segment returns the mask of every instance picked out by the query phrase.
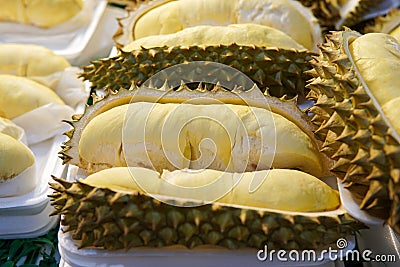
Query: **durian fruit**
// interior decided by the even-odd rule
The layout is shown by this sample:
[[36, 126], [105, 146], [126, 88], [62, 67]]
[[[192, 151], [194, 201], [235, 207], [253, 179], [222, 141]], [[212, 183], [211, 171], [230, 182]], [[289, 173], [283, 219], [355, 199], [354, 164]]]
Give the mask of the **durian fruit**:
[[[237, 174], [208, 170], [201, 173], [182, 170], [162, 174], [143, 168], [133, 167], [128, 169], [122, 167], [104, 170], [94, 174], [81, 181], [71, 182], [55, 178], [55, 183], [50, 184], [54, 191], [50, 198], [55, 209], [54, 214], [63, 214], [61, 223], [65, 232], [72, 232], [72, 238], [78, 241], [79, 248], [96, 247], [110, 250], [140, 247], [164, 247], [180, 245], [189, 248], [194, 248], [206, 245], [213, 247], [225, 247], [230, 249], [247, 248], [263, 248], [265, 244], [270, 249], [316, 249], [334, 243], [338, 238], [350, 235], [366, 227], [352, 218], [341, 208], [338, 193], [313, 176], [294, 170], [275, 170], [241, 174]], [[203, 186], [205, 177], [210, 181], [221, 177], [218, 189], [229, 190], [227, 194], [214, 201], [209, 195], [191, 194], [192, 198], [181, 198], [173, 185]], [[248, 185], [253, 175], [268, 176], [255, 192], [249, 194]], [[141, 186], [145, 186], [151, 191], [144, 191]], [[237, 181], [237, 185], [232, 187], [233, 181]], [[290, 194], [282, 194], [286, 189]], [[304, 211], [310, 208], [315, 211]]]
[[11, 179], [23, 172], [26, 169], [34, 164], [34, 156], [30, 149], [22, 143], [13, 137], [7, 134], [0, 132], [0, 187], [1, 183]]
[[51, 103], [59, 104], [61, 105], [65, 103], [60, 99], [56, 93], [49, 88], [27, 78], [4, 74], [0, 74], [0, 116], [5, 118], [12, 119], [32, 110], [41, 106]]
[[165, 46], [170, 47], [179, 45], [182, 46], [205, 45], [209, 46], [222, 45], [229, 45], [233, 43], [240, 45], [252, 45], [262, 47], [276, 47], [287, 50], [293, 49], [298, 50], [305, 50], [304, 46], [300, 45], [289, 36], [281, 31], [267, 26], [256, 24], [246, 23], [248, 24], [233, 24], [226, 26], [219, 26], [203, 25], [186, 28], [173, 34], [152, 35], [135, 40], [123, 47], [122, 50], [127, 51], [137, 50], [142, 47], [146, 48], [163, 47]]
[[[276, 48], [269, 48], [253, 46], [241, 46], [233, 44], [227, 45], [204, 46], [204, 45], [184, 47], [179, 46], [134, 50], [130, 52], [121, 51], [119, 56], [93, 61], [91, 65], [83, 67], [82, 77], [91, 83], [92, 92], [103, 91], [108, 92], [117, 91], [121, 88], [130, 89], [132, 82], [139, 86], [155, 74], [165, 68], [184, 63], [199, 61], [208, 61], [221, 63], [236, 69], [247, 75], [263, 92], [267, 91], [271, 96], [292, 98], [298, 96], [299, 101], [304, 100], [304, 87], [306, 82], [310, 77], [303, 72], [312, 68], [309, 62], [314, 54], [307, 51], [288, 50]], [[231, 78], [218, 75], [218, 80]], [[180, 73], [175, 74], [178, 78]]]
[[398, 5], [397, 1], [385, 0], [297, 0], [305, 6], [311, 9], [314, 15], [319, 21], [324, 31], [335, 29], [337, 30], [341, 30], [343, 26], [351, 27], [356, 26], [361, 22], [372, 17], [374, 17], [378, 14], [386, 13], [389, 9]]
[[319, 23], [323, 29], [325, 28], [329, 29], [333, 27], [341, 18], [340, 9], [338, 2], [338, 0], [297, 0], [305, 6], [311, 10], [314, 16], [318, 19]]
[[7, 0], [0, 0], [0, 6], [2, 7], [0, 11], [0, 21], [7, 22], [12, 22], [31, 25], [43, 28], [50, 28], [60, 24], [68, 20], [77, 14], [83, 7], [83, 0], [15, 0], [11, 1]]
[[389, 224], [399, 232], [399, 188], [398, 183], [400, 176], [400, 140], [399, 136], [400, 126], [398, 121], [400, 96], [400, 47], [396, 39], [389, 35], [381, 33], [371, 33], [362, 35], [350, 30], [327, 34], [327, 43], [320, 46], [320, 55], [312, 61], [314, 68], [310, 73], [314, 77], [307, 86], [311, 91], [309, 95], [316, 103], [310, 110], [314, 115], [313, 122], [320, 127], [315, 133], [324, 143], [322, 150], [336, 162], [331, 171], [342, 180], [360, 203], [360, 208], [376, 216], [389, 220]]
[[206, 0], [199, 0], [195, 1], [189, 0], [165, 1], [159, 3], [154, 3], [149, 0], [149, 4], [143, 4], [133, 13], [126, 18], [120, 21], [121, 27], [115, 37], [116, 42], [120, 44], [126, 44], [130, 42], [150, 35], [169, 34], [174, 33], [189, 27], [204, 25], [222, 25], [249, 23], [261, 24], [275, 28], [289, 35], [297, 42], [310, 50], [316, 49], [316, 45], [321, 39], [321, 31], [316, 19], [308, 8], [306, 8], [296, 1], [288, 0], [224, 0], [220, 1]]
[[[125, 166], [142, 166], [160, 171], [167, 169], [171, 170], [187, 168], [208, 168], [233, 172], [253, 171], [259, 168], [268, 169], [272, 163], [273, 168], [297, 168], [317, 176], [323, 175], [328, 163], [321, 155], [307, 116], [298, 110], [294, 100], [287, 102], [261, 94], [256, 87], [248, 91], [229, 91], [216, 87], [211, 91], [198, 90], [192, 91], [184, 85], [175, 91], [166, 86], [159, 89], [153, 88], [140, 89], [136, 87], [111, 94], [89, 106], [82, 117], [71, 122], [73, 129], [67, 135], [71, 138], [66, 143], [62, 155], [65, 163], [76, 165], [91, 173], [107, 168]], [[187, 100], [208, 97], [222, 101], [218, 103], [181, 103]], [[203, 146], [204, 150], [197, 150], [202, 145], [198, 142], [206, 138], [213, 139], [216, 147]], [[243, 97], [251, 103], [252, 108], [246, 106]], [[200, 117], [210, 118], [206, 121], [196, 118]], [[178, 99], [169, 104], [168, 99]], [[123, 129], [127, 131], [124, 135], [129, 137], [123, 138]], [[210, 123], [209, 119], [220, 123]], [[144, 133], [133, 129], [143, 129]], [[127, 113], [131, 119], [126, 121]], [[159, 98], [166, 99], [164, 103]], [[163, 139], [170, 140], [162, 143]], [[249, 162], [245, 161], [249, 155]], [[141, 146], [145, 143], [146, 147]]]
[[57, 55], [51, 50], [43, 46], [26, 44], [0, 44], [0, 74], [6, 74], [20, 76], [29, 78], [45, 85], [51, 88], [54, 88], [56, 83], [57, 77], [54, 77], [55, 74], [63, 71], [71, 65], [61, 56]]
[[368, 33], [375, 32], [385, 33], [389, 34], [395, 38], [399, 41], [400, 41], [400, 9], [392, 9], [391, 11], [384, 16], [380, 16], [375, 18], [373, 25], [368, 25], [364, 31]]

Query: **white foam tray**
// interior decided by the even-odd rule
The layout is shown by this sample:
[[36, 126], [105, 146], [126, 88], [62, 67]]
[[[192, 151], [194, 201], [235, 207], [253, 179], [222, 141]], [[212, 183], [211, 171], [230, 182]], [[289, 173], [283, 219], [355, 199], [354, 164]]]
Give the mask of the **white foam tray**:
[[82, 51], [84, 50], [94, 33], [107, 5], [107, 0], [85, 0], [85, 4], [89, 3], [91, 9], [88, 13], [90, 16], [90, 22], [82, 25], [81, 27], [76, 28], [76, 25], [70, 25], [66, 22], [56, 29], [41, 29], [28, 25], [21, 25], [14, 23], [4, 22], [0, 23], [0, 43], [25, 43], [41, 45], [45, 46], [70, 61], [73, 61], [78, 58]]

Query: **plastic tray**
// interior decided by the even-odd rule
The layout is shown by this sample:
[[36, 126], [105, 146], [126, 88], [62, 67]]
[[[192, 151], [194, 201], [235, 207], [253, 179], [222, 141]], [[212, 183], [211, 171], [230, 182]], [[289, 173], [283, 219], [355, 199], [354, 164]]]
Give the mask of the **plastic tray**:
[[[0, 198], [0, 213], [2, 220], [5, 216], [26, 215], [32, 215], [41, 213], [48, 203], [49, 202], [47, 195], [50, 193], [48, 183], [51, 179], [51, 175], [59, 176], [63, 173], [65, 166], [62, 165], [62, 161], [58, 157], [58, 152], [63, 141], [65, 141], [66, 136], [56, 136], [56, 137], [34, 145], [30, 147], [35, 156], [35, 160], [37, 165], [36, 174], [39, 179], [39, 183], [34, 190], [26, 194], [14, 197]], [[0, 221], [0, 227], [3, 223], [3, 220]]]
[[[25, 43], [42, 45], [47, 47], [68, 60], [71, 61], [75, 60], [85, 48], [94, 33], [99, 21], [102, 16], [107, 5], [107, 0], [85, 0], [86, 4], [91, 4], [89, 8], [93, 9], [87, 14], [90, 14], [90, 22], [82, 25], [82, 26], [75, 29], [66, 22], [59, 28], [65, 29], [66, 30], [46, 29], [41, 29], [28, 25], [19, 25], [15, 23], [4, 22], [0, 23], [0, 34], [1, 36], [0, 43]], [[8, 31], [16, 27], [17, 31]]]
[[59, 220], [58, 216], [49, 217], [49, 215], [53, 210], [53, 209], [48, 200], [44, 209], [40, 213], [32, 215], [22, 215], [6, 216], [2, 216], [0, 226], [0, 239], [8, 239], [31, 238], [38, 237], [43, 235], [53, 228], [58, 224]]
[[[64, 233], [60, 230], [58, 235], [59, 245], [59, 251], [65, 265], [64, 266], [82, 267], [101, 266], [139, 266], [143, 267], [150, 266], [176, 267], [181, 266], [201, 267], [206, 266], [210, 267], [231, 266], [320, 266], [335, 266], [335, 263], [326, 258], [325, 260], [317, 262], [286, 262], [274, 260], [275, 261], [262, 261], [258, 260], [257, 255], [258, 250], [252, 249], [231, 250], [225, 249], [210, 249], [202, 248], [189, 250], [185, 248], [160, 248], [154, 249], [142, 248], [132, 249], [128, 251], [109, 251], [98, 249], [78, 249], [77, 245], [71, 238], [69, 233]], [[347, 247], [343, 252], [354, 248], [354, 240], [350, 240]]]

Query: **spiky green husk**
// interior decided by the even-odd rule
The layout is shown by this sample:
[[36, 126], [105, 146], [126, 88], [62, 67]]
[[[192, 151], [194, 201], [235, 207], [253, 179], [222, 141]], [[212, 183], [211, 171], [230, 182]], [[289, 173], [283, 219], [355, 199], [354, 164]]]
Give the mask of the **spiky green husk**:
[[[168, 47], [136, 50], [129, 52], [120, 52], [120, 56], [94, 61], [90, 65], [83, 68], [84, 72], [80, 76], [92, 83], [92, 90], [95, 91], [102, 89], [106, 91], [117, 91], [121, 88], [129, 89], [133, 83], [140, 85], [158, 72], [168, 67], [186, 62], [201, 61], [208, 61], [221, 63], [234, 68], [242, 72], [251, 78], [263, 92], [267, 90], [270, 95], [278, 97], [286, 96], [292, 98], [298, 95], [300, 101], [304, 96], [304, 87], [306, 82], [310, 77], [303, 72], [312, 68], [309, 62], [314, 54], [308, 51], [284, 50], [276, 48], [270, 48], [250, 46], [240, 46], [234, 44], [214, 46]], [[220, 81], [225, 77], [218, 77]], [[224, 80], [229, 80], [229, 76]]]
[[[380, 107], [375, 107], [362, 83], [362, 78], [357, 73], [344, 49], [344, 40], [346, 35], [351, 34], [357, 37], [356, 33], [348, 30], [343, 32], [334, 32], [327, 36], [327, 43], [320, 46], [320, 55], [311, 62], [315, 68], [309, 73], [314, 77], [307, 86], [311, 90], [309, 97], [317, 103], [309, 110], [314, 113], [313, 122], [320, 127], [314, 134], [324, 143], [322, 151], [336, 162], [331, 171], [347, 184], [349, 189], [357, 198], [361, 198], [360, 208], [384, 219], [389, 218], [391, 206], [391, 199], [398, 198], [397, 182], [400, 174], [397, 170], [400, 166], [400, 144], [392, 137], [392, 130], [381, 117]], [[399, 208], [394, 207], [389, 221], [393, 227], [398, 227]]]
[[311, 9], [315, 17], [319, 20], [319, 24], [324, 28], [328, 28], [329, 29], [334, 26], [336, 22], [340, 19], [340, 15], [339, 6], [331, 2], [333, 1], [321, 0], [297, 0], [300, 2], [305, 6]]
[[354, 234], [355, 231], [366, 227], [345, 213], [327, 216], [309, 216], [282, 214], [249, 209], [243, 209], [213, 204], [204, 205], [194, 208], [180, 207], [169, 205], [142, 194], [128, 194], [118, 193], [108, 189], [96, 188], [80, 182], [73, 183], [60, 179], [54, 178], [56, 182], [51, 184], [54, 192], [50, 197], [55, 210], [53, 214], [62, 215], [61, 225], [65, 226], [65, 232], [72, 232], [72, 238], [79, 241], [79, 247], [97, 247], [111, 250], [120, 249], [128, 249], [136, 247], [164, 247], [178, 244], [191, 248], [203, 245], [214, 245], [232, 249], [243, 248], [262, 248], [267, 244], [269, 249], [316, 249], [335, 242], [339, 238]]
[[365, 27], [364, 32], [376, 32], [389, 33], [395, 28], [400, 26], [400, 9], [392, 9], [390, 12], [383, 16], [379, 16], [375, 18], [372, 24]]
[[355, 25], [359, 23], [363, 20], [365, 15], [372, 11], [378, 5], [386, 0], [359, 0], [356, 4], [348, 14], [344, 14], [343, 8], [337, 1], [327, 0], [319, 0], [315, 1], [311, 0], [297, 0], [305, 6], [311, 9], [314, 15], [319, 21], [320, 25], [325, 28], [325, 32], [327, 30], [336, 29], [340, 30], [344, 26], [350, 27]]
[[340, 30], [343, 26], [351, 27], [361, 22], [364, 18], [364, 16], [370, 12], [381, 3], [385, 1], [386, 0], [359, 0], [356, 6], [354, 6], [352, 10], [347, 15], [346, 13], [346, 17], [341, 20], [339, 24], [336, 25], [336, 29]]

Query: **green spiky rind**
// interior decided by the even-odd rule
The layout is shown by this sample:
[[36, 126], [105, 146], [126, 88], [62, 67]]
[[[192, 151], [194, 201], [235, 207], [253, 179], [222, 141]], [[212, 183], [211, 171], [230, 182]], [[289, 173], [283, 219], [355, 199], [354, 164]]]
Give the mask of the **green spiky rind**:
[[389, 33], [394, 29], [400, 26], [400, 9], [397, 9], [393, 8], [392, 10], [385, 15], [376, 17], [371, 25], [367, 25], [364, 30], [367, 33], [374, 32]]
[[182, 47], [178, 46], [135, 50], [131, 52], [120, 52], [119, 56], [95, 61], [90, 65], [83, 68], [83, 72], [80, 76], [92, 83], [92, 91], [102, 90], [108, 91], [116, 91], [122, 88], [128, 89], [134, 83], [140, 85], [156, 73], [168, 67], [179, 64], [196, 61], [208, 61], [221, 63], [234, 68], [242, 72], [252, 79], [263, 92], [267, 90], [270, 95], [277, 97], [287, 96], [292, 98], [298, 95], [300, 101], [305, 96], [304, 87], [306, 82], [310, 77], [303, 72], [312, 68], [309, 63], [314, 53], [306, 51], [289, 50], [251, 46], [240, 46], [232, 43], [232, 45], [198, 46]]
[[344, 26], [350, 27], [355, 25], [363, 20], [365, 15], [372, 11], [373, 9], [381, 3], [385, 1], [386, 0], [359, 0], [356, 6], [354, 6], [350, 13], [346, 15], [346, 16], [343, 20], [336, 28], [339, 30]]
[[[63, 134], [69, 137], [67, 141], [63, 143], [62, 150], [58, 153], [64, 164], [71, 164], [79, 167], [90, 173], [96, 172], [106, 168], [116, 167], [105, 163], [95, 162], [88, 162], [80, 157], [78, 146], [81, 135], [83, 130], [92, 119], [99, 114], [113, 107], [138, 101], [145, 97], [146, 101], [151, 102], [181, 102], [192, 99], [216, 99], [227, 104], [242, 104], [251, 106], [264, 108], [281, 115], [294, 123], [308, 135], [314, 142], [316, 146], [320, 147], [321, 145], [319, 141], [315, 139], [313, 132], [316, 128], [307, 115], [298, 108], [296, 98], [289, 100], [270, 96], [266, 93], [262, 94], [256, 85], [251, 88], [235, 88], [231, 91], [224, 88], [217, 83], [214, 87], [209, 87], [199, 84], [199, 88], [191, 89], [184, 84], [175, 89], [166, 82], [159, 88], [132, 85], [129, 89], [122, 88], [117, 91], [112, 91], [103, 97], [93, 96], [93, 104], [86, 106], [83, 114], [79, 115], [74, 115], [70, 121], [64, 121], [73, 127]], [[328, 170], [332, 163], [328, 158], [322, 155], [322, 160], [325, 170]], [[327, 171], [324, 175], [330, 175]], [[233, 74], [230, 79], [234, 79]], [[237, 77], [239, 80], [242, 76]]]
[[328, 29], [332, 28], [335, 24], [340, 18], [340, 8], [337, 4], [336, 6], [332, 1], [320, 0], [297, 0], [300, 2], [305, 6], [309, 8], [310, 8], [313, 13], [313, 14], [318, 20], [320, 25], [324, 28]]
[[312, 216], [292, 215], [248, 209], [243, 209], [215, 204], [209, 204], [192, 208], [180, 207], [163, 203], [143, 194], [125, 194], [90, 186], [81, 182], [68, 182], [62, 179], [54, 178], [55, 182], [50, 184], [54, 191], [50, 197], [54, 210], [53, 215], [62, 215], [61, 223], [64, 227], [64, 232], [72, 232], [72, 238], [79, 241], [79, 248], [96, 247], [111, 250], [139, 247], [164, 247], [178, 244], [189, 248], [193, 248], [204, 245], [214, 245], [231, 249], [246, 248], [263, 248], [265, 244], [271, 249], [316, 249], [335, 242], [338, 238], [353, 235], [356, 230], [365, 229], [364, 225], [343, 212], [336, 215], [322, 216]]
[[[307, 86], [311, 90], [309, 97], [317, 103], [309, 110], [314, 114], [312, 121], [320, 128], [314, 133], [324, 143], [322, 151], [336, 162], [331, 171], [344, 182], [348, 183], [349, 190], [353, 192], [355, 196], [362, 197], [360, 208], [367, 211], [376, 216], [387, 219], [391, 208], [391, 201], [398, 197], [394, 180], [390, 173], [399, 166], [400, 150], [399, 143], [393, 138], [390, 126], [383, 120], [380, 108], [375, 106], [362, 84], [361, 80], [344, 49], [344, 35], [351, 34], [356, 38], [358, 34], [347, 29], [346, 31], [329, 33], [326, 44], [320, 45], [320, 55], [311, 62], [314, 67], [310, 73], [313, 77]], [[399, 211], [392, 207], [393, 218], [399, 218]], [[393, 226], [398, 225], [392, 219], [388, 222]]]

